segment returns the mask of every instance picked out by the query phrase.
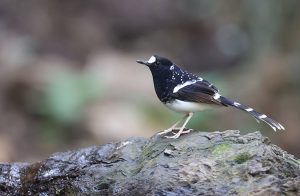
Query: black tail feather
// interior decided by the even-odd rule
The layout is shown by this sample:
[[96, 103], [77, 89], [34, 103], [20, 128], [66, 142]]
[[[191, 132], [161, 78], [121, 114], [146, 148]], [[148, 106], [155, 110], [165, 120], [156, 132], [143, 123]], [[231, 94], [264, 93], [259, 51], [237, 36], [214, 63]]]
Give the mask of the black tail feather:
[[279, 130], [285, 130], [285, 129], [281, 124], [274, 120], [270, 118], [266, 115], [256, 111], [252, 108], [251, 108], [239, 103], [225, 97], [221, 96], [220, 96], [219, 100], [224, 104], [230, 106], [231, 106], [244, 111], [248, 113], [258, 121], [262, 121], [269, 125], [274, 131]]

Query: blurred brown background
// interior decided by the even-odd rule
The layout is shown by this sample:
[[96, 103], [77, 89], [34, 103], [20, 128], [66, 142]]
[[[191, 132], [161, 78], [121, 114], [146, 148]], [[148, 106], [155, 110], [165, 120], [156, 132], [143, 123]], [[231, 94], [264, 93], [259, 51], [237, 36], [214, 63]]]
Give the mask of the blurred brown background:
[[133, 136], [141, 136], [148, 137], [168, 127], [181, 116], [170, 111], [159, 102], [154, 91], [150, 72], [147, 68], [135, 63], [136, 59], [148, 59], [153, 53], [168, 57], [177, 64], [209, 80], [221, 89], [221, 93], [264, 112], [280, 122], [286, 127], [286, 131], [274, 133], [272, 129], [262, 123], [258, 124], [253, 118], [242, 112], [231, 109], [222, 109], [196, 114], [188, 126], [203, 131], [220, 131], [228, 129], [239, 129], [244, 133], [258, 130], [288, 152], [300, 157], [300, 103], [300, 38], [300, 0], [232, 0], [224, 1], [192, 0], [188, 1], [132, 0], [122, 1], [112, 0], [86, 1], [30, 0], [26, 1], [2, 0], [0, 4], [0, 161], [34, 161], [49, 156], [52, 152], [68, 150], [120, 140]]

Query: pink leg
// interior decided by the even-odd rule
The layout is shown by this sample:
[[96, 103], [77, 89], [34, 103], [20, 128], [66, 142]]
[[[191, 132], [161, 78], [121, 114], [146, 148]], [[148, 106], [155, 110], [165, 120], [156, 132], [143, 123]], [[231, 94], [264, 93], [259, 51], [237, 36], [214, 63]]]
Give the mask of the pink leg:
[[164, 136], [167, 138], [171, 138], [175, 139], [179, 137], [184, 131], [184, 129], [187, 124], [191, 118], [192, 118], [193, 114], [191, 111], [188, 115], [188, 116], [185, 121], [183, 125], [179, 131], [178, 133], [173, 136]]
[[158, 133], [158, 135], [160, 135], [168, 133], [174, 130], [175, 128], [176, 130], [176, 126], [182, 121], [188, 117], [188, 115], [187, 113], [184, 117], [179, 120], [173, 125], [169, 128], [163, 131]]

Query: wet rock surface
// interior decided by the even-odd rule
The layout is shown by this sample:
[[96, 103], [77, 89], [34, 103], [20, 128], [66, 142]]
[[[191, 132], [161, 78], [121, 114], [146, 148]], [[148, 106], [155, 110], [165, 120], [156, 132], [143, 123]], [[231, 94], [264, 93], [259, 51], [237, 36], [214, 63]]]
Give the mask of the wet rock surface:
[[300, 195], [300, 161], [276, 146], [258, 132], [242, 135], [237, 131], [212, 132], [212, 133], [194, 131], [177, 139], [168, 139], [161, 136], [154, 136], [148, 139], [140, 138], [131, 138], [125, 141], [61, 153], [57, 153], [45, 160], [33, 164], [23, 163], [0, 164], [0, 195], [172, 195], [262, 195], [273, 194]]

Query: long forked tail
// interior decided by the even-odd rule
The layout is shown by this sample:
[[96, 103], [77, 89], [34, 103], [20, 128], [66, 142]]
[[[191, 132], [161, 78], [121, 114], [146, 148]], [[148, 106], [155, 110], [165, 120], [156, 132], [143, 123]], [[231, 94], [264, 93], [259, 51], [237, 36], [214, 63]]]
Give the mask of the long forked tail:
[[251, 108], [239, 103], [225, 97], [221, 96], [220, 97], [219, 99], [223, 104], [237, 108], [244, 111], [248, 113], [258, 121], [258, 122], [261, 121], [265, 122], [267, 124], [276, 132], [277, 128], [279, 130], [285, 130], [285, 129], [281, 124], [274, 120], [270, 118], [266, 115], [256, 111], [252, 108]]

